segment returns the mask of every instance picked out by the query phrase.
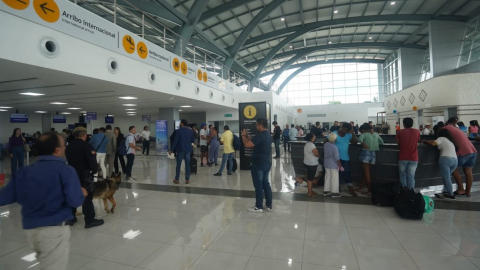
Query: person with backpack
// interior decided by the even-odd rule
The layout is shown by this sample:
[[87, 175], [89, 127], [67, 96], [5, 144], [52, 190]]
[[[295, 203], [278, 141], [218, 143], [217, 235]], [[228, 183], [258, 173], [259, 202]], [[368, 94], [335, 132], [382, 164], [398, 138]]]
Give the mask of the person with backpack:
[[289, 141], [290, 141], [289, 133], [290, 131], [288, 123], [282, 133], [284, 148], [284, 153], [287, 153], [287, 148], [290, 151], [291, 148], [290, 147]]
[[457, 148], [450, 133], [447, 129], [442, 129], [438, 132], [438, 136], [436, 140], [424, 140], [423, 143], [438, 147], [440, 154], [439, 162], [440, 170], [444, 183], [444, 188], [442, 192], [434, 195], [440, 199], [444, 199], [455, 200], [455, 196], [453, 190], [451, 176], [456, 169], [458, 164], [457, 153], [456, 155]]
[[105, 163], [107, 145], [109, 141], [105, 134], [106, 129], [102, 127], [102, 128], [98, 129], [94, 129], [92, 138], [89, 142], [93, 147], [95, 149], [97, 162], [99, 165], [101, 169], [102, 173], [102, 177], [105, 179], [109, 177], [107, 174]]
[[399, 173], [400, 183], [403, 188], [414, 189], [415, 185], [415, 173], [418, 163], [418, 143], [420, 140], [420, 131], [412, 128], [414, 122], [412, 118], [404, 118], [403, 121], [404, 129], [397, 132], [396, 137], [396, 141], [400, 149], [399, 158]]
[[[375, 151], [379, 151], [379, 145], [384, 143], [382, 139], [378, 134], [373, 132], [372, 128], [369, 124], [365, 123], [360, 128], [361, 135], [359, 136], [358, 141], [362, 146], [362, 150], [359, 158], [363, 169], [364, 174], [361, 185], [357, 190], [363, 194], [368, 196], [372, 196], [371, 191], [371, 166], [375, 164], [376, 159], [376, 155]], [[365, 184], [367, 187], [367, 194], [362, 191]]]
[[273, 135], [273, 139], [275, 147], [275, 150], [276, 154], [274, 158], [280, 158], [280, 136], [282, 132], [282, 131], [277, 121], [275, 121], [272, 124], [274, 127]]
[[233, 161], [235, 149], [234, 148], [234, 137], [235, 137], [232, 131], [231, 132], [228, 125], [227, 125], [225, 126], [224, 127], [224, 132], [222, 135], [220, 141], [222, 145], [223, 143], [224, 149], [222, 159], [222, 163], [218, 172], [213, 175], [216, 176], [221, 176], [227, 162], [228, 160], [227, 174], [230, 175], [232, 174], [233, 166]]

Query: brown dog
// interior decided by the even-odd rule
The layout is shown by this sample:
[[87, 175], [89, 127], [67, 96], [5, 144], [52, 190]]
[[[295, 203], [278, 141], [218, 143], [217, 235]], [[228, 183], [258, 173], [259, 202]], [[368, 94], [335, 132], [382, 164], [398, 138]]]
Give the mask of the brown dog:
[[[116, 202], [113, 196], [121, 183], [121, 174], [117, 175], [114, 173], [112, 173], [111, 178], [95, 182], [94, 185], [94, 199], [103, 199], [105, 210], [108, 213], [114, 213], [116, 206]], [[114, 205], [112, 207], [109, 211], [107, 199]]]

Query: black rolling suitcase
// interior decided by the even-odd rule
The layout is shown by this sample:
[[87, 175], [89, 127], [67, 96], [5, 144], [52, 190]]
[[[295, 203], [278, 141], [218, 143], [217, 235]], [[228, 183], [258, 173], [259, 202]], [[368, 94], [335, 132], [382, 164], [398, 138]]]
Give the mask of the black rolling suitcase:
[[397, 195], [401, 190], [400, 184], [396, 183], [385, 183], [373, 182], [371, 185], [371, 193], [372, 195], [371, 200], [373, 205], [386, 207], [387, 206], [393, 206], [394, 201]]
[[232, 168], [232, 172], [235, 173], [237, 169], [237, 162], [235, 158], [232, 159], [233, 164], [231, 165], [233, 165]]
[[394, 207], [395, 211], [399, 214], [399, 216], [405, 219], [421, 220], [425, 211], [425, 201], [421, 193], [417, 193], [412, 189], [405, 189], [400, 192], [396, 197], [394, 201]]
[[190, 161], [190, 174], [197, 174], [197, 172], [198, 162], [196, 158], [191, 158]]

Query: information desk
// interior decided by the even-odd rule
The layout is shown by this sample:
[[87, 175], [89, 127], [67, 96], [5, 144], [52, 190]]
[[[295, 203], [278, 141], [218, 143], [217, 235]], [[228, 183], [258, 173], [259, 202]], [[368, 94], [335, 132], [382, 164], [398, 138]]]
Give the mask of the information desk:
[[[439, 185], [443, 185], [443, 181], [440, 173], [438, 161], [439, 161], [439, 152], [437, 148], [429, 145], [419, 144], [418, 148], [419, 158], [419, 163], [417, 168], [415, 177], [416, 183], [416, 187], [425, 187]], [[383, 182], [399, 181], [398, 163], [399, 149], [395, 143], [387, 143], [380, 146], [380, 151], [376, 151], [376, 164], [372, 166], [371, 174], [372, 181]], [[352, 181], [358, 185], [361, 181], [363, 173], [359, 159], [362, 148], [360, 144], [356, 145], [350, 145], [349, 152]], [[304, 149], [305, 141], [291, 141], [291, 157], [296, 175], [305, 175], [305, 168], [303, 162]], [[474, 177], [474, 182], [480, 182], [480, 158], [477, 158], [476, 164], [473, 169]], [[319, 151], [322, 160], [323, 158], [323, 142], [326, 138], [318, 138], [315, 144]], [[473, 142], [478, 152], [480, 152], [480, 142]], [[461, 174], [464, 182], [463, 170]], [[453, 184], [455, 182], [452, 177]]]

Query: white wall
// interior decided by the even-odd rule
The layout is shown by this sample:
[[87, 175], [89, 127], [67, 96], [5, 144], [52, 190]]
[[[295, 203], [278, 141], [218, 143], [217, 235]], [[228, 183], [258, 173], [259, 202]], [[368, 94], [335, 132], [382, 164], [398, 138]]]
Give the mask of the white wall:
[[[384, 103], [390, 125], [395, 125], [395, 119], [399, 116], [392, 113], [395, 109], [402, 119], [408, 115], [413, 115], [415, 120], [414, 127], [418, 127], [419, 125], [431, 120], [431, 116], [442, 115], [440, 112], [446, 108], [457, 107], [457, 117], [468, 126], [468, 121], [480, 119], [480, 73], [473, 73], [449, 75], [436, 77], [386, 97]], [[424, 116], [423, 123], [419, 123], [417, 120], [418, 113], [413, 110], [414, 105], [419, 110], [424, 110]], [[413, 103], [409, 101], [411, 95], [414, 99]], [[405, 100], [405, 104], [401, 104], [402, 96]], [[395, 106], [395, 100], [397, 105]]]

